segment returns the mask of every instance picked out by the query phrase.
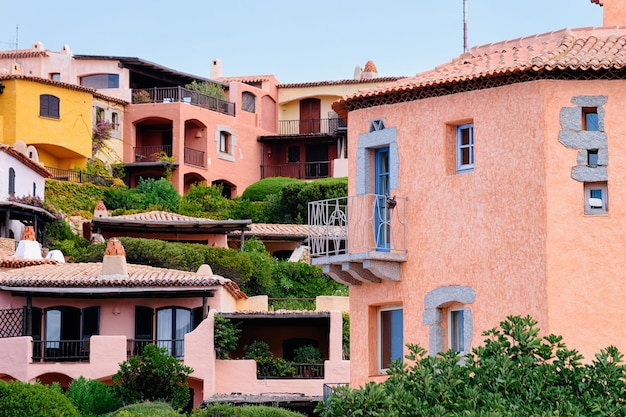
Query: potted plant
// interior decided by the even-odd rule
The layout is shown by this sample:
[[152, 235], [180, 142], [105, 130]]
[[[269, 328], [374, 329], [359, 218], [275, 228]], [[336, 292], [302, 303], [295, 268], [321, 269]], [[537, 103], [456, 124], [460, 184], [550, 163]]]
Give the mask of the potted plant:
[[321, 352], [316, 346], [310, 345], [304, 345], [299, 347], [294, 350], [294, 359], [295, 363], [300, 364], [315, 365], [313, 366], [304, 366], [302, 372], [302, 376], [307, 377], [319, 376], [320, 372], [319, 366], [322, 362], [322, 356]]

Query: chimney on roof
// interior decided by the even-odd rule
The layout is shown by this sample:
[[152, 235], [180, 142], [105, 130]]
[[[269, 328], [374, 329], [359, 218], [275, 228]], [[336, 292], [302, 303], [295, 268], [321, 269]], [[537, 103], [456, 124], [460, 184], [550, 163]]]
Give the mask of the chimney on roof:
[[14, 257], [24, 259], [42, 259], [40, 243], [35, 240], [35, 232], [33, 226], [25, 226], [21, 239], [15, 252]]
[[222, 77], [222, 64], [221, 60], [217, 59], [213, 59], [211, 66], [210, 75], [210, 79], [214, 80], [218, 79]]
[[124, 247], [118, 239], [112, 237], [109, 241], [105, 250], [102, 265], [102, 270], [99, 276], [100, 279], [128, 279], [128, 274], [127, 265]]
[[603, 9], [603, 26], [606, 27], [619, 26], [623, 27], [626, 26], [626, 8], [623, 0], [591, 0], [591, 2], [600, 5]]
[[107, 209], [102, 200], [99, 200], [96, 205], [94, 210], [93, 217], [96, 218], [107, 218], [109, 217]]

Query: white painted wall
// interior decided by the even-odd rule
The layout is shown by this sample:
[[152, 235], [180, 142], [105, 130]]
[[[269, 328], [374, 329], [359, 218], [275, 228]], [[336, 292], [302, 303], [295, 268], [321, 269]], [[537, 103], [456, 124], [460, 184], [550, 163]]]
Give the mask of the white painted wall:
[[15, 197], [21, 197], [27, 195], [33, 195], [33, 182], [36, 186], [36, 195], [43, 200], [44, 196], [45, 182], [45, 178], [20, 161], [16, 159], [12, 156], [4, 152], [0, 152], [0, 201], [8, 201], [9, 197], [8, 191], [9, 181], [9, 169], [12, 168], [15, 170]]

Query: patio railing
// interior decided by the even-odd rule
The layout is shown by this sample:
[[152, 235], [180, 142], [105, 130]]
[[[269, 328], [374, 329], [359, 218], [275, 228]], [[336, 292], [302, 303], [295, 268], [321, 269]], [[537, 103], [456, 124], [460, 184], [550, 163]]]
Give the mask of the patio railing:
[[279, 134], [284, 135], [318, 134], [334, 134], [338, 131], [347, 127], [342, 118], [332, 118], [324, 119], [313, 118], [309, 119], [287, 120], [279, 120]]
[[261, 167], [261, 178], [276, 177], [283, 177], [303, 179], [309, 179], [328, 178], [332, 173], [332, 165], [331, 161], [318, 161], [314, 162], [295, 162], [283, 164], [263, 165]]
[[194, 90], [190, 90], [182, 87], [158, 87], [146, 89], [133, 89], [132, 96], [132, 104], [159, 103], [165, 103], [180, 102], [200, 107], [228, 115], [235, 116], [235, 103], [230, 102], [207, 95]]
[[66, 181], [78, 183], [91, 183], [97, 185], [110, 186], [113, 184], [114, 178], [94, 174], [86, 173], [81, 171], [64, 169], [46, 166], [45, 168], [52, 174], [51, 179], [62, 181]]
[[172, 156], [172, 145], [154, 145], [152, 146], [140, 146], [134, 147], [135, 161], [138, 162], [155, 162], [159, 160], [162, 156]]
[[89, 361], [90, 343], [90, 339], [84, 339], [80, 340], [33, 340], [33, 347], [32, 358], [33, 362], [63, 362], [72, 361], [76, 362], [83, 361]]
[[274, 364], [268, 363], [257, 363], [257, 379], [289, 379], [300, 378], [317, 379], [315, 378], [324, 379], [324, 364], [315, 364], [289, 363], [295, 370], [295, 372], [283, 375], [279, 375], [279, 371]]
[[187, 164], [193, 165], [201, 167], [205, 167], [206, 164], [205, 153], [206, 152], [186, 147], [184, 149], [184, 162]]

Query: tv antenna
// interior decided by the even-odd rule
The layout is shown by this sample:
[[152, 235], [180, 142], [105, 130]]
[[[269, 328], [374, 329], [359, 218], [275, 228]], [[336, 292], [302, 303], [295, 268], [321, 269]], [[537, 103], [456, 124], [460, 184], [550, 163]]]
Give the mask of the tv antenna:
[[10, 50], [11, 49], [17, 50], [18, 48], [18, 41], [19, 27], [20, 26], [16, 25], [16, 32], [15, 39], [7, 42], [1, 42], [8, 45]]
[[468, 50], [467, 28], [468, 22], [468, 15], [467, 6], [468, 0], [463, 0], [463, 52], [467, 52]]

